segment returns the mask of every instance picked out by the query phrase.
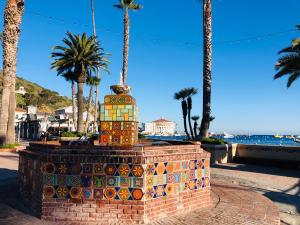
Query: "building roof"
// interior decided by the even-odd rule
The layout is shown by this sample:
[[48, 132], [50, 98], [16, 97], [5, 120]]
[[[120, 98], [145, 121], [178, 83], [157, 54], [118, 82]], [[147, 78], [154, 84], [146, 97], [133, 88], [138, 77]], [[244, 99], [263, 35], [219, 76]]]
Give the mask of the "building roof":
[[17, 108], [16, 107], [15, 112], [27, 112], [27, 110], [21, 108]]
[[168, 122], [172, 122], [163, 118], [162, 118], [154, 121], [153, 122], [153, 123], [157, 123]]

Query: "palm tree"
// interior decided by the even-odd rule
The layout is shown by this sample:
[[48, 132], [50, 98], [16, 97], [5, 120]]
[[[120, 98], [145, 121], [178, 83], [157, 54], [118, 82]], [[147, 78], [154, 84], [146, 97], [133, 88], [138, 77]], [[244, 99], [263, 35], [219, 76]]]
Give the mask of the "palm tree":
[[63, 39], [64, 46], [54, 46], [54, 52], [50, 55], [55, 59], [53, 63], [51, 68], [57, 70], [58, 75], [64, 74], [69, 71], [72, 71], [76, 77], [76, 81], [78, 86], [77, 99], [78, 104], [77, 129], [78, 132], [84, 132], [83, 121], [83, 111], [84, 107], [83, 98], [83, 93], [84, 83], [86, 82], [86, 78], [97, 71], [98, 67], [100, 67], [102, 61], [103, 49], [99, 45], [94, 36], [87, 37], [85, 32], [81, 35], [74, 35], [68, 32], [67, 34], [67, 38]]
[[17, 55], [18, 45], [20, 34], [20, 27], [24, 11], [24, 0], [7, 0], [6, 7], [4, 13], [4, 21], [3, 44], [3, 87], [1, 104], [0, 111], [0, 144], [2, 145], [8, 143], [15, 143], [15, 112], [16, 100], [15, 93], [16, 73]]
[[178, 92], [174, 94], [174, 99], [177, 100], [181, 100], [182, 112], [183, 115], [184, 129], [188, 140], [190, 140], [190, 135], [187, 128], [186, 120], [188, 112], [188, 108], [186, 98], [188, 97], [188, 93], [187, 93], [186, 89], [183, 89]]
[[186, 88], [185, 91], [187, 94], [187, 98], [188, 114], [188, 119], [189, 127], [192, 138], [192, 139], [196, 138], [196, 132], [195, 135], [194, 134], [191, 122], [191, 118], [192, 102], [192, 96], [196, 94], [197, 94], [198, 90], [194, 88]]
[[212, 13], [211, 0], [203, 0], [203, 41], [204, 39], [203, 47], [204, 51], [203, 74], [203, 105], [202, 120], [200, 128], [200, 137], [208, 137], [208, 132], [210, 124], [211, 101], [211, 82], [212, 60]]
[[90, 115], [92, 106], [93, 96], [93, 87], [97, 87], [99, 85], [100, 81], [101, 80], [97, 78], [99, 77], [91, 76], [89, 76], [86, 81], [87, 85], [91, 86], [90, 87], [88, 102], [87, 111], [87, 115], [86, 119], [85, 128], [84, 127], [85, 132], [88, 132], [88, 127], [90, 119]]
[[122, 73], [123, 81], [123, 85], [126, 86], [127, 73], [128, 67], [128, 62], [129, 42], [130, 25], [129, 10], [133, 10], [136, 11], [141, 9], [143, 7], [139, 4], [137, 4], [133, 1], [135, 0], [119, 0], [119, 4], [115, 4], [114, 7], [123, 10], [124, 16], [124, 37], [123, 56], [123, 66]]
[[71, 71], [67, 71], [66, 73], [60, 75], [64, 77], [66, 81], [71, 82], [72, 98], [72, 113], [73, 121], [75, 129], [76, 131], [77, 129], [77, 117], [76, 110], [77, 112], [76, 101], [76, 95], [75, 86], [76, 78], [75, 74]]
[[289, 76], [287, 84], [288, 89], [293, 83], [296, 80], [300, 77], [300, 38], [292, 41], [292, 45], [289, 47], [285, 48], [278, 53], [280, 54], [284, 54], [278, 61], [275, 67], [275, 68], [278, 72], [275, 74], [274, 79], [276, 79], [280, 78], [284, 76]]
[[194, 122], [194, 128], [193, 126], [195, 138], [197, 138], [198, 134], [197, 135], [198, 121], [200, 117], [198, 116], [192, 116], [191, 118]]

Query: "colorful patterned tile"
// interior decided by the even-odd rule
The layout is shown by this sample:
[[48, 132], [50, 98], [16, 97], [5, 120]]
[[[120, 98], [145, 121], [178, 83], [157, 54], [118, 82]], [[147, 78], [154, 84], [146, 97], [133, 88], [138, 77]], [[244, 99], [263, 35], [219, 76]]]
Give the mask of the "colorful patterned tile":
[[43, 167], [44, 174], [45, 173], [50, 174], [54, 174], [56, 170], [56, 168], [55, 164], [51, 163], [46, 163]]
[[189, 180], [191, 180], [195, 179], [195, 170], [189, 170], [188, 174]]
[[81, 186], [84, 187], [90, 187], [92, 183], [92, 176], [84, 175], [82, 175], [81, 178]]
[[89, 174], [93, 173], [93, 164], [89, 163], [90, 164], [82, 164], [82, 173], [87, 174]]
[[205, 177], [204, 180], [204, 185], [205, 187], [209, 187], [210, 185], [210, 181], [208, 177]]
[[157, 187], [156, 185], [155, 193], [156, 197], [161, 197], [165, 195], [165, 189], [164, 185], [158, 185]]
[[204, 185], [202, 179], [198, 179], [196, 182], [196, 185], [198, 189], [201, 189]]
[[160, 175], [155, 175], [154, 178], [155, 182], [156, 180], [155, 184], [160, 185], [168, 183], [167, 182], [167, 175], [166, 174], [162, 174]]
[[80, 187], [81, 185], [81, 176], [77, 175], [70, 175], [69, 177], [68, 175], [67, 181], [67, 185], [69, 186], [76, 187]]
[[143, 165], [133, 165], [132, 170], [132, 174], [136, 177], [142, 177], [144, 172], [144, 170], [142, 166]]
[[50, 174], [44, 174], [43, 177], [43, 184], [47, 186], [52, 186], [56, 185], [56, 181], [55, 178], [56, 180], [56, 175]]
[[105, 171], [106, 175], [113, 176], [117, 170], [116, 165], [114, 164], [109, 164], [105, 165]]
[[165, 188], [165, 192], [167, 196], [169, 196], [173, 194], [174, 189], [173, 188], [173, 184], [167, 184], [167, 186]]
[[146, 174], [149, 175], [154, 175], [155, 171], [155, 167], [153, 163], [149, 164], [148, 164], [146, 168]]
[[128, 198], [129, 198], [131, 194], [128, 188], [120, 188], [119, 192], [118, 190], [118, 195], [121, 200], [128, 200]]
[[183, 171], [181, 174], [181, 182], [184, 183], [188, 181], [189, 180], [189, 176], [188, 171]]
[[56, 194], [58, 197], [58, 198], [62, 199], [66, 199], [66, 198], [68, 194], [68, 188], [65, 186], [58, 186], [56, 190]]
[[196, 188], [196, 184], [194, 180], [190, 180], [189, 183], [189, 188], [190, 190], [194, 190]]
[[58, 186], [67, 186], [67, 176], [65, 175], [57, 175], [57, 182]]
[[202, 159], [198, 160], [197, 159], [196, 167], [197, 165], [197, 169], [203, 169], [204, 167], [204, 163], [203, 165]]
[[133, 188], [142, 188], [143, 186], [143, 178], [132, 177], [131, 179], [131, 183], [130, 187]]
[[57, 164], [57, 170], [58, 174], [68, 174], [69, 169], [67, 168], [69, 168], [67, 164], [65, 163], [59, 163], [61, 164]]
[[176, 172], [173, 174], [174, 178], [174, 182], [176, 183], [180, 183], [181, 181], [181, 173], [180, 172]]
[[189, 163], [189, 169], [192, 170], [196, 169], [196, 161], [194, 160], [190, 160]]
[[205, 170], [207, 168], [209, 168], [209, 159], [204, 159], [204, 163], [203, 161], [204, 165]]
[[188, 168], [188, 161], [183, 161], [179, 162], [181, 163], [181, 170], [187, 170]]
[[140, 189], [134, 189], [131, 194], [132, 194], [133, 199], [136, 200], [141, 200], [143, 197], [143, 191]]
[[79, 163], [75, 163], [71, 165], [71, 171], [72, 175], [79, 175], [81, 173], [82, 169], [81, 164]]
[[81, 194], [82, 190], [80, 187], [73, 187], [71, 188], [69, 194], [70, 192], [70, 198], [75, 199], [79, 199], [81, 198]]
[[145, 194], [146, 200], [150, 200], [154, 197], [155, 191], [153, 187], [148, 187], [146, 190]]
[[94, 164], [94, 174], [104, 174], [104, 165], [100, 163], [96, 164]]
[[106, 186], [111, 187], [120, 187], [120, 177], [106, 177]]
[[94, 187], [97, 188], [105, 188], [106, 186], [106, 176], [102, 175], [94, 175], [93, 179], [94, 183]]
[[103, 199], [104, 195], [103, 190], [105, 189], [101, 189], [95, 188], [94, 191], [94, 199], [99, 200]]
[[52, 186], [46, 186], [43, 188], [43, 192], [44, 198], [53, 198], [53, 197], [55, 194], [55, 188]]
[[128, 177], [120, 177], [120, 187], [130, 187], [130, 178]]
[[106, 199], [111, 200], [115, 198], [116, 194], [116, 192], [115, 188], [106, 188], [104, 192], [104, 197], [105, 195]]
[[82, 199], [88, 200], [92, 200], [93, 198], [92, 188], [82, 188], [82, 194], [81, 192], [82, 196]]
[[174, 174], [169, 174], [165, 175], [167, 176], [167, 183], [175, 183], [175, 178]]
[[196, 172], [196, 177], [197, 179], [201, 179], [203, 176], [202, 169], [197, 169]]
[[161, 162], [157, 164], [159, 165], [156, 166], [156, 172], [158, 175], [166, 173], [165, 172], [165, 168], [166, 170], [165, 165], [165, 164]]
[[150, 176], [146, 176], [146, 186], [148, 187], [152, 187], [157, 185], [158, 184], [154, 182], [154, 176], [152, 175]]
[[122, 176], [127, 177], [129, 175], [130, 171], [130, 169], [128, 164], [121, 164], [119, 167], [118, 172], [119, 170], [119, 175]]
[[181, 165], [180, 161], [176, 161], [175, 163], [174, 161], [174, 171], [178, 171], [177, 172], [181, 170]]
[[166, 170], [168, 174], [170, 174], [174, 172], [174, 163], [173, 162], [169, 162], [166, 167]]

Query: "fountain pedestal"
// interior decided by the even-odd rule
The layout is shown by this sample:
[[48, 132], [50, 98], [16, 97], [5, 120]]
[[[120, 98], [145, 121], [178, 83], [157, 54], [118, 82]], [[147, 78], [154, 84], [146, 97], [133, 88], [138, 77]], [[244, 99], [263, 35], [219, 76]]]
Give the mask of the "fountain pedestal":
[[35, 214], [43, 219], [53, 221], [70, 221], [79, 224], [89, 221], [104, 224], [117, 222], [136, 223], [146, 223], [165, 216], [170, 216], [178, 212], [185, 212], [210, 205], [210, 169], [209, 164], [210, 154], [202, 150], [199, 145], [181, 145], [159, 146], [143, 145], [131, 147], [85, 146], [59, 146], [53, 145], [31, 144], [28, 149], [20, 152], [19, 179], [19, 189], [22, 197]]

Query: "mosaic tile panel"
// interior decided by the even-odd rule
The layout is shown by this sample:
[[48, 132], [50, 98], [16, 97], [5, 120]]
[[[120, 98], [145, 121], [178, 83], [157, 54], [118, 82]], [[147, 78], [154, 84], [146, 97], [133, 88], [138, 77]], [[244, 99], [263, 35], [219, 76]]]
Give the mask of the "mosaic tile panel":
[[176, 194], [186, 191], [204, 189], [210, 186], [209, 169], [209, 160], [205, 159], [192, 160], [169, 162], [151, 163], [147, 165], [117, 164], [85, 163], [70, 164], [62, 163], [55, 164], [51, 163], [45, 163], [42, 167], [43, 194], [44, 198], [95, 200], [107, 199], [110, 200], [148, 200]]
[[136, 105], [135, 100], [132, 96], [126, 95], [110, 95], [105, 97], [104, 102], [101, 106], [100, 115], [100, 125], [101, 135], [100, 139], [101, 143], [110, 145], [121, 146], [129, 146], [133, 145], [137, 143], [138, 133], [138, 110]]

